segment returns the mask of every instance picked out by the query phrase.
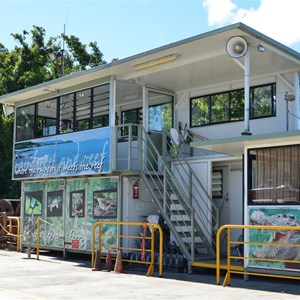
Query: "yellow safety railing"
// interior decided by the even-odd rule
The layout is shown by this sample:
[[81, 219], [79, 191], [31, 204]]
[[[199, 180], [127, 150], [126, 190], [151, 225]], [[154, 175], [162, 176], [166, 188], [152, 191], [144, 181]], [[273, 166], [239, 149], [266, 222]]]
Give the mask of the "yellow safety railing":
[[283, 247], [299, 247], [299, 252], [300, 248], [300, 244], [294, 243], [283, 243], [251, 241], [231, 241], [231, 230], [235, 229], [250, 230], [257, 229], [255, 230], [286, 231], [300, 231], [300, 226], [273, 226], [251, 225], [225, 225], [220, 227], [217, 233], [216, 244], [216, 283], [220, 285], [221, 255], [220, 251], [221, 245], [221, 233], [225, 230], [227, 230], [227, 272], [222, 286], [230, 285], [231, 275], [232, 273], [246, 275], [250, 275], [271, 277], [280, 278], [295, 279], [300, 280], [300, 276], [296, 276], [296, 271], [295, 276], [271, 273], [270, 270], [265, 274], [262, 267], [259, 272], [254, 272], [243, 270], [235, 270], [232, 266], [232, 260], [253, 261], [273, 262], [294, 263], [298, 263], [300, 268], [300, 260], [279, 259], [273, 258], [260, 258], [251, 256], [245, 257], [244, 254], [239, 256], [230, 254], [234, 245], [253, 245]]
[[[39, 217], [35, 220], [37, 221], [27, 230], [29, 231], [23, 232], [23, 234], [19, 237], [26, 236], [30, 235], [33, 231], [36, 226], [37, 228], [36, 246], [36, 259], [39, 260], [40, 245], [41, 233], [41, 228], [40, 230], [41, 224], [41, 220], [46, 223], [50, 224], [52, 223], [47, 222]], [[28, 256], [30, 259], [31, 254], [28, 250]], [[31, 249], [31, 244], [30, 246], [30, 251]]]
[[[23, 233], [23, 236], [28, 235], [34, 230], [35, 226], [37, 226], [37, 230], [36, 247], [36, 259], [39, 260], [40, 245], [41, 235], [41, 228], [40, 230], [41, 224], [41, 220], [46, 223], [50, 224], [52, 224], [44, 220], [39, 217], [38, 217], [36, 221], [30, 229], [25, 233]], [[30, 253], [27, 254], [30, 255]]]
[[[36, 250], [37, 260], [39, 260], [40, 240], [40, 232], [41, 234], [40, 225], [41, 219], [39, 216], [36, 221], [27, 232], [23, 232], [23, 234], [20, 233], [20, 217], [16, 217], [10, 216], [7, 217], [6, 217], [9, 222], [10, 223], [6, 226], [7, 228], [0, 223], [0, 226], [6, 234], [7, 236], [11, 236], [16, 237], [17, 252], [18, 251], [20, 251], [20, 245], [21, 237], [28, 236], [34, 229], [36, 225], [37, 227], [37, 231]], [[17, 228], [17, 232], [16, 235], [13, 231], [13, 228]], [[17, 225], [13, 225], [13, 221], [17, 221]], [[49, 223], [43, 220], [41, 220], [47, 223]]]
[[[162, 277], [163, 255], [163, 232], [160, 225], [155, 223], [137, 222], [96, 222], [93, 227], [92, 232], [92, 267], [94, 266], [95, 254], [95, 232], [98, 227], [98, 246], [97, 250], [102, 254], [102, 248], [116, 250], [141, 251], [145, 252], [150, 253], [150, 261], [143, 260], [141, 261], [125, 259], [122, 258], [122, 261], [126, 262], [142, 264], [149, 265], [147, 276], [153, 276], [154, 272], [155, 256], [155, 233], [157, 228], [159, 235], [159, 261], [158, 259], [159, 267], [159, 277]], [[151, 236], [139, 235], [135, 236], [131, 235], [109, 234], [103, 233], [103, 225], [128, 226], [138, 226], [143, 228], [147, 227], [151, 228], [150, 233], [151, 231]], [[140, 239], [145, 242], [145, 240], [150, 241], [150, 247], [141, 249], [142, 248], [136, 248], [128, 247], [113, 245], [108, 245], [103, 243], [103, 237], [116, 237], [121, 246], [123, 244], [121, 239]]]
[[[12, 216], [8, 216], [7, 219], [9, 222], [8, 226], [7, 224], [8, 230], [8, 235], [12, 235], [17, 234], [15, 235], [16, 239], [16, 247], [17, 251], [20, 251], [20, 217]], [[13, 224], [15, 220], [16, 224], [17, 225]]]

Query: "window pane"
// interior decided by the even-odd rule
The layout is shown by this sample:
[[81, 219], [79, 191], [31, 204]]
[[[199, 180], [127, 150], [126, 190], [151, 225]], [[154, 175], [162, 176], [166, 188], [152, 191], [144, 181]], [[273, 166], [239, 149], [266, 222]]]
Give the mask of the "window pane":
[[172, 126], [172, 103], [169, 103], [165, 104], [149, 107], [149, 118], [148, 129], [151, 131], [161, 131], [164, 129], [162, 128], [170, 129]]
[[135, 109], [124, 111], [123, 110], [121, 117], [121, 121], [122, 125], [131, 123], [134, 124], [138, 124], [142, 123], [142, 118], [141, 120], [142, 112], [142, 108], [137, 108], [139, 109]]
[[99, 115], [101, 116], [94, 117], [93, 120], [93, 128], [105, 127], [109, 126], [109, 115]]
[[251, 117], [254, 118], [259, 117], [270, 116], [275, 115], [275, 85], [265, 85], [267, 86], [256, 87], [251, 89]]
[[60, 133], [72, 132], [73, 130], [73, 119], [74, 99], [74, 94], [70, 94], [68, 95], [62, 96], [60, 100], [60, 117], [61, 121], [60, 128]]
[[87, 89], [87, 90], [80, 91], [76, 93], [76, 117], [75, 115], [76, 121], [76, 129], [77, 131], [89, 129], [89, 122], [91, 114], [91, 89]]
[[209, 97], [201, 97], [199, 98], [195, 98], [191, 100], [191, 127], [196, 126], [206, 125], [210, 123], [209, 116]]
[[17, 110], [16, 125], [16, 140], [18, 141], [32, 139], [34, 138], [34, 128], [35, 108], [35, 104], [27, 106], [18, 108]]
[[90, 119], [80, 119], [82, 120], [77, 120], [76, 123], [76, 130], [78, 131], [85, 130], [89, 129]]
[[105, 127], [109, 126], [109, 84], [106, 84], [101, 86], [94, 88], [93, 93], [93, 124], [93, 128], [101, 127]]
[[[121, 117], [121, 123], [122, 125], [129, 124], [141, 124], [142, 122], [142, 116], [143, 112], [142, 108], [137, 108], [139, 109], [135, 109], [124, 111], [122, 112]], [[122, 135], [128, 135], [128, 127], [124, 127], [123, 129], [122, 127]], [[133, 126], [132, 131], [133, 135], [137, 135], [137, 127]]]
[[244, 90], [238, 90], [230, 92], [230, 120], [233, 121], [239, 120], [243, 120], [244, 116]]
[[212, 95], [211, 98], [211, 123], [216, 123], [229, 121], [229, 93], [224, 93], [222, 94]]
[[168, 129], [172, 128], [173, 122], [173, 96], [156, 92], [150, 91], [148, 95], [149, 95], [149, 100], [148, 123], [148, 129], [151, 131], [162, 131], [164, 127]]
[[51, 99], [38, 103], [37, 108], [37, 137], [41, 137], [51, 135], [55, 135], [56, 133], [57, 119], [57, 99]]

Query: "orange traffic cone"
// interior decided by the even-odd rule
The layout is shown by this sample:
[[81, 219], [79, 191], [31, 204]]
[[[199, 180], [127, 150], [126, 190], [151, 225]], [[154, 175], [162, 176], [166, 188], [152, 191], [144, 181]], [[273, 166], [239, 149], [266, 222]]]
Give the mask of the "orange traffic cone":
[[111, 253], [110, 249], [107, 253], [106, 260], [105, 269], [103, 270], [110, 272], [108, 271], [112, 271], [112, 262]]
[[122, 261], [122, 254], [120, 249], [117, 253], [116, 261], [114, 269], [114, 272], [118, 273], [122, 273], [123, 272]]
[[101, 265], [100, 252], [101, 251], [97, 250], [95, 259], [94, 266], [92, 269], [92, 271], [100, 271], [101, 269]]

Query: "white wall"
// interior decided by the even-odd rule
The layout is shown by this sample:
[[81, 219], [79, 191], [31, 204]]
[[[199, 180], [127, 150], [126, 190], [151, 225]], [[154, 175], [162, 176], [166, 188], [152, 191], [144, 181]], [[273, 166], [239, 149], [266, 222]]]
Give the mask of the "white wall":
[[[121, 202], [123, 206], [122, 209], [122, 222], [147, 222], [144, 216], [153, 215], [158, 215], [158, 210], [155, 204], [152, 200], [150, 195], [147, 191], [145, 186], [142, 181], [139, 181], [139, 199], [133, 199], [133, 184], [137, 181], [138, 177], [132, 178], [125, 177], [123, 180], [123, 189], [122, 200]], [[123, 226], [123, 235], [138, 235], [143, 232], [142, 227], [134, 226]], [[136, 247], [133, 239], [129, 239], [127, 240], [123, 240], [125, 247]]]
[[[231, 168], [229, 171], [228, 177], [229, 197], [229, 206], [230, 210], [229, 214], [229, 224], [235, 224], [239, 225], [243, 224], [243, 201], [244, 203], [243, 194], [243, 180], [242, 182], [243, 176], [242, 167], [240, 168]], [[238, 240], [239, 236], [242, 234], [242, 230], [233, 230], [231, 234], [231, 239], [234, 240]]]

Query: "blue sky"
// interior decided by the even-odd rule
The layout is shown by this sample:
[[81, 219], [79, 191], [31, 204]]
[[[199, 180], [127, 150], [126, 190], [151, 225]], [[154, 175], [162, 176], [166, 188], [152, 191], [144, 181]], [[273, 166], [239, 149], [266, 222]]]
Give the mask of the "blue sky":
[[286, 45], [299, 52], [300, 48], [300, 31], [297, 26], [300, 7], [300, 0], [179, 0], [51, 0], [34, 0], [30, 1], [22, 0], [0, 0], [1, 15], [0, 22], [0, 43], [11, 50], [16, 44], [10, 33], [20, 33], [24, 30], [31, 31], [33, 24], [45, 28], [47, 36], [58, 36], [66, 25], [66, 35], [75, 35], [85, 44], [95, 40], [104, 55], [104, 59], [109, 62], [114, 58], [123, 58], [205, 32], [237, 22], [242, 22]]

